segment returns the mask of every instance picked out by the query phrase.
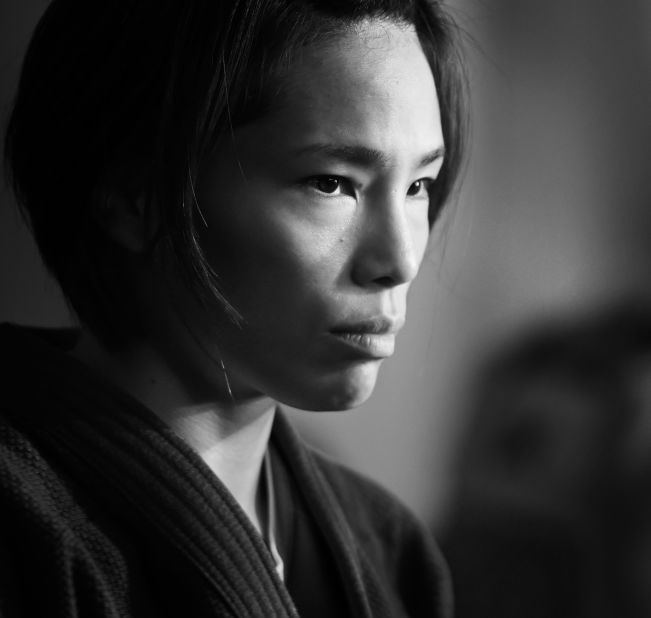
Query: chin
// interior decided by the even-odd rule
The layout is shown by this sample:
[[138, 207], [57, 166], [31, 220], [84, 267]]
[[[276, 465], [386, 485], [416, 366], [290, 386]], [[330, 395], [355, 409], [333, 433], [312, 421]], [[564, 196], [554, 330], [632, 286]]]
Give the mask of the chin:
[[303, 383], [304, 387], [300, 393], [293, 393], [288, 397], [278, 398], [284, 403], [300, 409], [312, 411], [342, 411], [355, 408], [366, 402], [371, 395], [376, 385], [379, 363], [373, 362], [344, 369], [325, 376], [319, 376], [311, 380], [307, 378]]

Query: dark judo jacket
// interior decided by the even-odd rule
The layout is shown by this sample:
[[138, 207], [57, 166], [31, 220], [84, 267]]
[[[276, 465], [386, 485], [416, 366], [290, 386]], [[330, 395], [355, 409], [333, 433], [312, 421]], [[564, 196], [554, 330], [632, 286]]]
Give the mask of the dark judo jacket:
[[[298, 616], [292, 597], [278, 576], [264, 542], [226, 488], [187, 444], [147, 409], [59, 349], [71, 335], [68, 331], [41, 333], [6, 325], [0, 327], [0, 614], [4, 618], [32, 617], [93, 618], [190, 616], [197, 618], [216, 616], [268, 618]], [[307, 511], [325, 540], [340, 579], [349, 616], [372, 618], [411, 616], [434, 618], [451, 616], [450, 586], [444, 561], [426, 531], [396, 499], [372, 482], [309, 449], [278, 410], [270, 442], [284, 460]]]

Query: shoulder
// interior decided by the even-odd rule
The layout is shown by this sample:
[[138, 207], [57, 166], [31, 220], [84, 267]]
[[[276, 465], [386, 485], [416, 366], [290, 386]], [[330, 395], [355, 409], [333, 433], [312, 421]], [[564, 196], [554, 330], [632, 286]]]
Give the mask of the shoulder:
[[[75, 541], [74, 528], [62, 513], [67, 497], [57, 476], [29, 437], [0, 413], [0, 518], [2, 522], [0, 529], [0, 615], [19, 615], [36, 610], [37, 599], [28, 593], [28, 584], [39, 586], [48, 581], [50, 586], [63, 586], [61, 580], [62, 572], [54, 567]], [[47, 594], [45, 586], [42, 592], [56, 606], [59, 596], [54, 597]]]
[[19, 501], [23, 501], [26, 506], [36, 507], [41, 503], [55, 502], [50, 494], [56, 491], [58, 484], [55, 473], [29, 436], [12, 422], [0, 410], [0, 490], [3, 503]]
[[283, 414], [277, 414], [273, 437], [287, 458], [290, 468], [294, 468], [295, 479], [304, 484], [312, 484], [317, 480], [308, 475], [296, 472], [315, 470], [325, 483], [325, 495], [321, 495], [321, 508], [329, 511], [333, 509], [337, 510], [351, 529], [359, 543], [378, 557], [394, 565], [411, 554], [422, 556], [436, 566], [436, 570], [445, 571], [444, 563], [430, 533], [415, 515], [394, 495], [375, 481], [306, 444]]
[[415, 538], [428, 545], [432, 542], [430, 535], [420, 520], [395, 495], [375, 481], [319, 452], [313, 451], [314, 458], [321, 472], [327, 481], [351, 526], [364, 536], [377, 536], [379, 532], [384, 543], [393, 549], [398, 550]]
[[394, 525], [399, 524], [403, 525], [416, 524], [417, 520], [408, 508], [392, 493], [374, 480], [360, 473], [320, 452], [312, 450], [313, 455], [318, 467], [339, 500], [345, 506], [347, 510], [372, 519], [376, 526]]
[[451, 581], [447, 565], [431, 533], [415, 515], [393, 494], [376, 482], [318, 452], [313, 452], [315, 460], [333, 493], [364, 554], [378, 576], [382, 578], [387, 586], [396, 590], [410, 616], [447, 616], [451, 614], [452, 602]]
[[[112, 513], [89, 495], [89, 491], [73, 479], [59, 463], [56, 448], [43, 445], [18, 423], [12, 422], [0, 407], [0, 616], [47, 615], [66, 616], [76, 614], [79, 607], [84, 606], [92, 616], [119, 615], [127, 603], [130, 583], [126, 580], [128, 552], [131, 540], [112, 519]], [[32, 595], [33, 589], [39, 589], [39, 595]]]
[[42, 448], [26, 431], [13, 423], [0, 412], [0, 504], [5, 525], [0, 532], [15, 537], [21, 535], [25, 538], [38, 539], [42, 545], [71, 544], [76, 545], [81, 531], [85, 524], [86, 517], [78, 501], [78, 496], [67, 476], [55, 463], [56, 457], [46, 449]]

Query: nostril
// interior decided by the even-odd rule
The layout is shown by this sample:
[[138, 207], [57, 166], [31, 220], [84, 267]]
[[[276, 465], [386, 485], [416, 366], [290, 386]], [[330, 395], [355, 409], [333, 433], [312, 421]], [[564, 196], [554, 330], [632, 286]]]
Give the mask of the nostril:
[[396, 279], [390, 276], [383, 276], [377, 278], [372, 281], [379, 286], [387, 288], [395, 287], [396, 283]]

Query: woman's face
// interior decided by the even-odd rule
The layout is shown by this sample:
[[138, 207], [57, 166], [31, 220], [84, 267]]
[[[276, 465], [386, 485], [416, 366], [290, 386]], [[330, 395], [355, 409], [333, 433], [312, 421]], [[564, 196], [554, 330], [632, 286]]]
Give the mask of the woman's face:
[[303, 409], [346, 409], [360, 404], [371, 394], [381, 362], [393, 354], [395, 337], [405, 320], [407, 290], [420, 267], [428, 239], [428, 186], [438, 175], [442, 162], [443, 141], [435, 83], [414, 29], [381, 21], [369, 21], [328, 43], [305, 50], [292, 66], [279, 101], [265, 118], [235, 130], [203, 168], [197, 187], [198, 201], [207, 224], [201, 233], [201, 245], [220, 279], [223, 294], [244, 318], [239, 328], [222, 316], [207, 342], [215, 341], [215, 355], [222, 358], [235, 398], [262, 394]]

